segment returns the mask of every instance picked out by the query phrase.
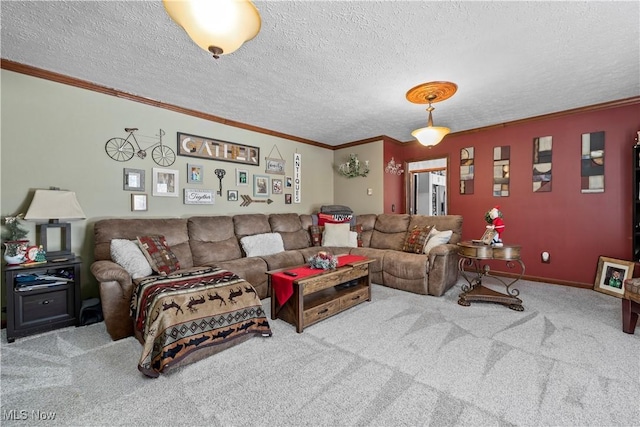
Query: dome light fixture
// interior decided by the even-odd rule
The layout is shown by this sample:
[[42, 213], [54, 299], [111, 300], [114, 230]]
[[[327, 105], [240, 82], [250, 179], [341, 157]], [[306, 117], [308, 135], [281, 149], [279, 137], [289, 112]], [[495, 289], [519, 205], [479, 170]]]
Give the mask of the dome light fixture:
[[451, 82], [441, 81], [435, 81], [421, 84], [412, 88], [407, 92], [406, 97], [411, 103], [424, 104], [428, 103], [428, 120], [427, 127], [420, 128], [413, 131], [412, 134], [422, 145], [429, 147], [437, 145], [451, 130], [446, 127], [437, 127], [433, 126], [432, 112], [434, 109], [431, 104], [445, 100], [451, 97], [457, 90], [457, 85]]
[[222, 55], [227, 55], [239, 49], [243, 43], [252, 39], [257, 35], [261, 27], [261, 19], [258, 11], [251, 1], [247, 0], [163, 0], [164, 7], [171, 19], [181, 26], [189, 36], [199, 47], [213, 54], [214, 58], [218, 59]]

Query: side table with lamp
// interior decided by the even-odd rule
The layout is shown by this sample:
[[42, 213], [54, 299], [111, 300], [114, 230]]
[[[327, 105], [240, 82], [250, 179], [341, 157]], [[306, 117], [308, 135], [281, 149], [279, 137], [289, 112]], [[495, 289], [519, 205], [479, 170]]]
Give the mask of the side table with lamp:
[[[78, 326], [81, 306], [81, 276], [82, 260], [71, 251], [71, 224], [60, 220], [84, 219], [86, 216], [77, 200], [75, 192], [53, 189], [45, 190], [37, 189], [25, 216], [26, 220], [47, 221], [36, 225], [36, 243], [33, 259], [24, 264], [5, 267], [4, 273], [7, 301], [7, 342], [13, 342], [16, 338], [73, 325]], [[58, 247], [48, 235], [50, 229], [60, 229], [60, 243]]]

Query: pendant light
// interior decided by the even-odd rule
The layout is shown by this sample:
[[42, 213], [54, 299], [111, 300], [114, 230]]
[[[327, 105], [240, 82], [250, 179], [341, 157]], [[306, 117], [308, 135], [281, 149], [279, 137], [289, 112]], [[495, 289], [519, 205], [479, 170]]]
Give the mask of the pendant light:
[[439, 127], [433, 126], [432, 112], [434, 108], [431, 103], [439, 102], [449, 98], [457, 91], [457, 85], [453, 83], [444, 81], [437, 81], [435, 82], [424, 83], [414, 87], [407, 92], [406, 99], [413, 103], [424, 104], [428, 103], [428, 118], [427, 127], [420, 128], [413, 131], [412, 134], [423, 146], [431, 147], [438, 144], [451, 130], [446, 127]]

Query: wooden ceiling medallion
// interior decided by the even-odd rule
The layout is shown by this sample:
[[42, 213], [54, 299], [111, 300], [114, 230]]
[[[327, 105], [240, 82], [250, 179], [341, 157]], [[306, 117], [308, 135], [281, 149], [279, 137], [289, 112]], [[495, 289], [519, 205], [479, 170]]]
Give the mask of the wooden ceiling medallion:
[[413, 103], [419, 104], [436, 103], [447, 99], [454, 95], [457, 90], [457, 86], [455, 83], [444, 81], [436, 81], [420, 84], [410, 89], [406, 94], [407, 100]]

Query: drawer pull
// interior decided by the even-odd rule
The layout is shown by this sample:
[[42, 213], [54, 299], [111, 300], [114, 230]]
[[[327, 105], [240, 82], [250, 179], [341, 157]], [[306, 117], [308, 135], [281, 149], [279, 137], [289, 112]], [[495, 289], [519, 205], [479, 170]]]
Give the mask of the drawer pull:
[[50, 303], [52, 301], [50, 300], [43, 300], [41, 304], [46, 305]]
[[357, 300], [362, 296], [358, 295], [354, 297], [350, 300], [354, 301]]
[[329, 311], [328, 308], [326, 308], [318, 312], [318, 314], [323, 314]]

